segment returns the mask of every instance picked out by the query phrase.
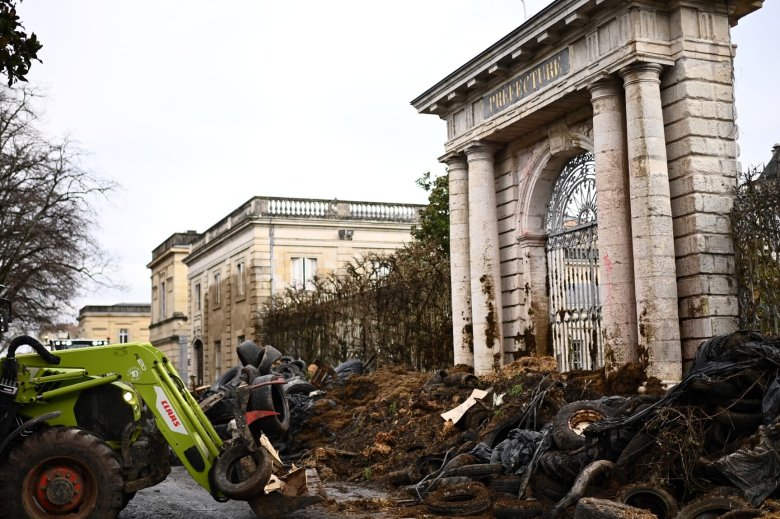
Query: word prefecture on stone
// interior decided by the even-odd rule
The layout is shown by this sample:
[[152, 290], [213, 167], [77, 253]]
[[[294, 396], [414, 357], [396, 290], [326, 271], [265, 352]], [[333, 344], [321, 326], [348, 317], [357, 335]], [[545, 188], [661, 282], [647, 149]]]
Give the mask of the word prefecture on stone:
[[566, 48], [511, 80], [483, 97], [484, 118], [486, 119], [521, 100], [536, 91], [568, 73], [570, 69], [569, 56], [569, 49]]

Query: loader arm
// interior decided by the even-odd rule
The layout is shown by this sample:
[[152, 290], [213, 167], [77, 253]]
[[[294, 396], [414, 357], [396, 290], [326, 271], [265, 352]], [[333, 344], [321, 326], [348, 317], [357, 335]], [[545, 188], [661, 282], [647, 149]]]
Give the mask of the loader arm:
[[[52, 410], [67, 408], [63, 402], [86, 389], [111, 383], [126, 388], [123, 397], [126, 403], [134, 407], [134, 413], [137, 419], [140, 398], [154, 415], [157, 427], [174, 452], [198, 484], [214, 495], [209, 475], [221, 451], [222, 441], [169, 361], [161, 352], [148, 343], [130, 343], [124, 344], [58, 351], [59, 365], [53, 365], [37, 354], [18, 355], [19, 371], [19, 390], [15, 401], [23, 406], [19, 413], [30, 418]], [[65, 414], [48, 421], [49, 425], [72, 425], [72, 415]]]

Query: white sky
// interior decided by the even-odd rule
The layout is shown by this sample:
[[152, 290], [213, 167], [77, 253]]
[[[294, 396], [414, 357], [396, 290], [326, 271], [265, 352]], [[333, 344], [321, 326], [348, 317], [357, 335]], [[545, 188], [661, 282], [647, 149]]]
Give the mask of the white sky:
[[[434, 116], [418, 115], [408, 102], [522, 23], [523, 9], [520, 0], [400, 0], [385, 2], [358, 0], [256, 0], [188, 1], [25, 0], [18, 11], [28, 31], [36, 32], [44, 46], [28, 79], [47, 94], [45, 123], [51, 134], [69, 134], [88, 154], [83, 163], [94, 174], [117, 181], [122, 187], [101, 208], [100, 243], [116, 257], [116, 279], [129, 287], [124, 291], [104, 290], [84, 295], [75, 305], [150, 301], [149, 263], [152, 249], [173, 233], [190, 229], [203, 231], [254, 195], [424, 203], [427, 195], [414, 182], [424, 171], [444, 172], [436, 160], [443, 152], [446, 124]], [[735, 68], [743, 165], [762, 163], [768, 159], [777, 134], [778, 104], [775, 32], [780, 23], [780, 2], [772, 0], [760, 11], [742, 20], [731, 36], [739, 46]], [[529, 17], [551, 2], [543, 0], [526, 1]]]

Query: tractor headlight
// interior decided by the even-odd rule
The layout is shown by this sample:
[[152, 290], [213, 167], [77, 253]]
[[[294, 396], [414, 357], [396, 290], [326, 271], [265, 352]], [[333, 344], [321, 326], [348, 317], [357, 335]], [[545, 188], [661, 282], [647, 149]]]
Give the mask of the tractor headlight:
[[126, 403], [134, 408], [138, 408], [138, 401], [136, 393], [129, 391], [124, 391], [122, 395], [123, 399]]

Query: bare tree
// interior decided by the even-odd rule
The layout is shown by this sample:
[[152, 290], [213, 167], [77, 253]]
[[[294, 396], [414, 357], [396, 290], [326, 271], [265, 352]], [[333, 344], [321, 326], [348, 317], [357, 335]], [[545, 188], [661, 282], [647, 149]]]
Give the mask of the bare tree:
[[36, 95], [29, 90], [1, 89], [0, 94], [0, 284], [7, 287], [6, 294], [13, 304], [13, 316], [23, 327], [36, 327], [54, 324], [70, 307], [70, 303], [78, 293], [92, 282], [107, 283], [104, 274], [108, 256], [101, 250], [93, 236], [97, 217], [93, 205], [97, 198], [114, 188], [114, 184], [96, 178], [80, 167], [80, 151], [67, 139], [56, 139], [44, 134], [38, 127], [38, 115], [35, 108]]

